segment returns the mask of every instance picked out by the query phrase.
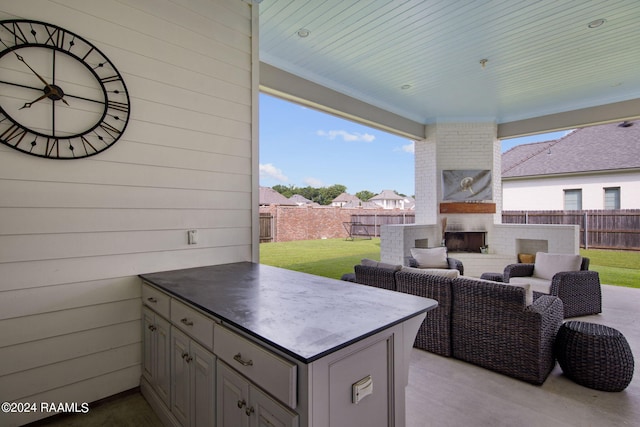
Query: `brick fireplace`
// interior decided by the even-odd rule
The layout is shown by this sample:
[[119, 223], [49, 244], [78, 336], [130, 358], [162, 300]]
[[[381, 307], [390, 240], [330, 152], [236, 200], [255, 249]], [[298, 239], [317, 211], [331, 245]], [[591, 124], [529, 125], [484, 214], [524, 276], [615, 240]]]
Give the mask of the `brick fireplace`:
[[445, 234], [445, 241], [448, 252], [464, 252], [481, 253], [481, 248], [486, 246], [486, 231], [447, 231]]

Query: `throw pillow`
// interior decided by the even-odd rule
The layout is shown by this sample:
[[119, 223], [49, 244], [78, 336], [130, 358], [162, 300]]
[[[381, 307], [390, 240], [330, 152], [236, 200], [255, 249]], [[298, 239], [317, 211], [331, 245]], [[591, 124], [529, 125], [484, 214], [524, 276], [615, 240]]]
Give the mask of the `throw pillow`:
[[537, 252], [534, 267], [533, 276], [547, 280], [551, 280], [556, 273], [566, 271], [579, 271], [580, 269], [582, 258], [580, 255], [564, 254], [553, 254], [541, 252]]
[[447, 255], [447, 247], [437, 247], [435, 248], [411, 248], [410, 252], [412, 256], [417, 262], [419, 268], [448, 268]]

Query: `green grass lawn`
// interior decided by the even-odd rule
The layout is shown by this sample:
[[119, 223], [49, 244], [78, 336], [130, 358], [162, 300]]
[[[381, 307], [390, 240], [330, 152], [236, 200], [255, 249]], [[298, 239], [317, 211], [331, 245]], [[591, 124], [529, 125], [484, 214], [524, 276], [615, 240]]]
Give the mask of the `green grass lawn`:
[[[353, 272], [353, 266], [359, 263], [362, 258], [380, 260], [380, 238], [376, 238], [369, 240], [359, 240], [349, 241], [342, 239], [331, 239], [268, 243], [260, 244], [260, 263], [302, 272], [338, 279], [345, 273]], [[629, 287], [640, 288], [640, 252], [589, 249], [581, 251], [581, 255], [590, 258], [590, 270], [599, 271], [601, 283]]]
[[374, 238], [370, 240], [357, 239], [352, 241], [341, 239], [330, 239], [267, 243], [260, 244], [260, 262], [264, 264], [317, 275], [338, 279], [345, 273], [353, 272], [354, 265], [359, 264], [362, 258], [380, 260], [380, 238]]
[[627, 287], [640, 288], [640, 252], [634, 251], [603, 250], [595, 249], [591, 249], [587, 250], [581, 249], [580, 251], [581, 255], [590, 258], [590, 270], [598, 271], [601, 283]]

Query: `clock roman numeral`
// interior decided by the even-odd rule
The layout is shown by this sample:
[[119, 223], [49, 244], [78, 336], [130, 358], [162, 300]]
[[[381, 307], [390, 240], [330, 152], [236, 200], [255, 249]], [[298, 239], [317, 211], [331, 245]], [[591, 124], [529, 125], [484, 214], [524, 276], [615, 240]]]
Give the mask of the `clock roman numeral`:
[[129, 110], [129, 106], [127, 103], [112, 101], [108, 101], [107, 105], [109, 109], [111, 109], [122, 112], [128, 112]]
[[18, 24], [14, 22], [11, 22], [10, 25], [2, 24], [2, 27], [6, 29], [13, 37], [13, 41], [14, 45], [24, 44], [28, 42], [27, 37], [22, 30]]
[[98, 151], [85, 136], [80, 136], [80, 138], [82, 142], [83, 147], [87, 156], [89, 155], [89, 151], [87, 147], [87, 146], [91, 148], [92, 154], [96, 153]]
[[87, 57], [93, 52], [95, 48], [92, 46], [91, 45], [90, 49], [82, 58], [83, 61], [86, 61]]
[[113, 126], [105, 122], [101, 122], [99, 126], [101, 129], [105, 131], [108, 135], [114, 139], [118, 138], [117, 137], [121, 132], [122, 131]]
[[[9, 128], [4, 131], [0, 136], [0, 139], [4, 142], [8, 144], [13, 144], [14, 147], [16, 147], [22, 142], [23, 138], [27, 135], [27, 131], [21, 127], [13, 123]], [[14, 143], [11, 142], [16, 140], [17, 137], [17, 141]]]
[[108, 83], [113, 82], [120, 81], [122, 80], [120, 76], [118, 74], [103, 78], [99, 79], [104, 83]]
[[66, 32], [58, 28], [53, 28], [52, 31], [49, 27], [45, 27], [47, 32], [49, 36], [43, 44], [54, 46], [62, 49], [64, 47], [64, 43], [66, 34]]
[[[57, 139], [53, 139], [53, 140], [48, 138], [47, 140], [45, 154], [49, 157], [59, 157], [59, 140]], [[51, 156], [54, 150], [54, 148], [56, 153], [55, 156]]]

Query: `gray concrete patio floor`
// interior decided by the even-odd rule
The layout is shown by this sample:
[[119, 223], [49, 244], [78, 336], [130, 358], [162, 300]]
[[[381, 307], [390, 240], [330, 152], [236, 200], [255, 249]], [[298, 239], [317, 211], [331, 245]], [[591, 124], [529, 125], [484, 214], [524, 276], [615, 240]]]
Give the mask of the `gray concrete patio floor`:
[[[542, 386], [535, 386], [455, 359], [443, 357], [413, 348], [407, 390], [407, 427], [485, 427], [534, 427], [591, 426], [595, 427], [626, 426], [640, 426], [640, 377], [636, 375], [627, 389], [618, 393], [602, 392], [583, 387], [564, 377], [558, 365]], [[38, 426], [99, 426], [112, 425], [144, 427], [158, 427], [159, 421], [139, 392], [115, 398], [86, 414], [64, 417], [38, 422]], [[635, 357], [637, 374], [640, 351], [640, 290], [604, 285], [603, 290], [603, 314], [571, 319], [603, 324], [619, 329], [629, 341]]]
[[634, 379], [626, 390], [617, 393], [597, 391], [579, 385], [566, 378], [558, 364], [542, 386], [535, 386], [455, 359], [443, 357], [413, 348], [407, 392], [407, 427], [445, 426], [528, 426], [554, 427], [562, 426], [640, 426], [640, 378], [637, 374], [640, 354], [640, 289], [635, 289], [603, 285], [603, 314], [566, 319], [578, 320], [607, 325], [617, 329], [625, 335], [633, 351], [635, 363]]

